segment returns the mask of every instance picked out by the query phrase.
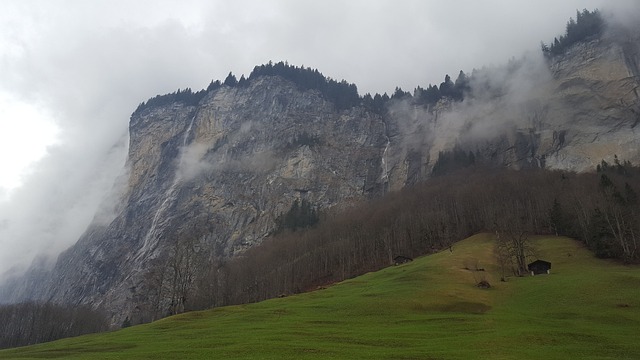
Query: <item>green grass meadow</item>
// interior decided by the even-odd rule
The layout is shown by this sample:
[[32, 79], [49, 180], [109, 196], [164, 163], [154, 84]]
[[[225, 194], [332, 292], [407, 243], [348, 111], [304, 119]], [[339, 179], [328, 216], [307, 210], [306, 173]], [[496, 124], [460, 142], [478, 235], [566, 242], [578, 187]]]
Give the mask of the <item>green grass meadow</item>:
[[[640, 268], [597, 259], [574, 240], [558, 237], [535, 237], [534, 243], [541, 258], [552, 262], [551, 275], [511, 278], [502, 283], [493, 255], [492, 235], [481, 234], [466, 239], [439, 253], [419, 258], [410, 263], [391, 267], [337, 284], [323, 290], [251, 304], [183, 314], [152, 323], [111, 332], [68, 339], [27, 347], [0, 351], [1, 359], [320, 359], [640, 359]], [[468, 271], [463, 266], [475, 261], [487, 271]], [[492, 285], [492, 289], [480, 289], [474, 284], [483, 277]]]

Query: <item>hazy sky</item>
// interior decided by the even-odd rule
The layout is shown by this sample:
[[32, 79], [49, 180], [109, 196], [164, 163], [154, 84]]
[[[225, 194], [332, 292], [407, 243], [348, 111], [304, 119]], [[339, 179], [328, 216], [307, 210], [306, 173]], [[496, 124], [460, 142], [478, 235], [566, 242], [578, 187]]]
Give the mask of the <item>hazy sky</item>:
[[[453, 1], [333, 1], [247, 1], [150, 0], [124, 1], [3, 0], [0, 15], [0, 274], [12, 267], [29, 263], [37, 253], [54, 254], [73, 243], [91, 220], [98, 203], [107, 195], [125, 162], [128, 118], [139, 103], [154, 95], [188, 87], [202, 89], [213, 79], [224, 79], [228, 72], [248, 75], [253, 66], [273, 60], [318, 68], [324, 75], [356, 83], [360, 93], [392, 92], [397, 85], [406, 90], [441, 82], [445, 75], [502, 62], [528, 51], [539, 51], [540, 40], [548, 41], [563, 32], [566, 22], [579, 9], [603, 8], [607, 0]], [[632, 5], [634, 0], [618, 0], [614, 6], [621, 8]]]

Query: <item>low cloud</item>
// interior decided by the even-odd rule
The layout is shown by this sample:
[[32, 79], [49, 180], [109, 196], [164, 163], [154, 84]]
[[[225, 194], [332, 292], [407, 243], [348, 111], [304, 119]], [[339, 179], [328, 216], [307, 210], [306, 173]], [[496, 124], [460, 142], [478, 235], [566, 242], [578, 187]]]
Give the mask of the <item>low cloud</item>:
[[[470, 77], [470, 89], [462, 102], [445, 101], [435, 106], [426, 107], [414, 105], [411, 98], [392, 102], [389, 110], [397, 128], [391, 131], [392, 139], [402, 139], [401, 143], [393, 142], [392, 153], [396, 161], [401, 161], [408, 153], [417, 149], [432, 148], [431, 165], [437, 158], [439, 151], [448, 150], [459, 144], [470, 147], [495, 138], [514, 129], [530, 128], [542, 126], [547, 105], [542, 99], [548, 92], [551, 85], [552, 76], [542, 53], [527, 53], [518, 59], [513, 58], [507, 63], [497, 66], [486, 67], [473, 71]], [[403, 136], [392, 137], [396, 132]]]
[[209, 148], [207, 144], [195, 142], [181, 149], [178, 162], [177, 178], [181, 181], [189, 181], [203, 173], [210, 171], [214, 166], [203, 159]]
[[210, 147], [206, 144], [195, 142], [181, 149], [178, 161], [177, 180], [183, 182], [187, 182], [201, 176], [215, 177], [217, 175], [224, 172], [246, 172], [261, 173], [273, 170], [277, 162], [276, 156], [272, 150], [265, 150], [248, 154], [243, 154], [231, 156], [225, 147], [213, 153], [209, 153]]
[[[122, 173], [125, 150], [124, 142], [120, 142], [108, 151], [97, 149], [98, 153], [84, 151], [80, 152], [73, 148], [58, 147], [51, 150], [49, 155], [38, 164], [35, 172], [23, 186], [11, 194], [10, 201], [0, 204], [0, 250], [0, 263], [2, 272], [11, 269], [15, 272], [25, 268], [37, 257], [53, 258], [60, 252], [75, 242], [94, 218], [101, 203], [108, 204], [104, 200], [110, 197], [116, 198], [114, 183], [118, 175]], [[105, 207], [98, 217], [108, 216], [109, 208]], [[82, 172], [77, 168], [78, 164], [83, 164]], [[95, 165], [90, 166], [87, 161]]]

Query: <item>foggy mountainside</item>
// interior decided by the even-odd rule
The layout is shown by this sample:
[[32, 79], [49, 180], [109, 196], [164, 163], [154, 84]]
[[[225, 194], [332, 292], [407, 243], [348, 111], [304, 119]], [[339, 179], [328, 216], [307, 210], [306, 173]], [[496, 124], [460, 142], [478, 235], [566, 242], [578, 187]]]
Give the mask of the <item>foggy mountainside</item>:
[[104, 328], [104, 315], [112, 326], [136, 324], [195, 309], [251, 302], [301, 292], [391, 265], [396, 255], [417, 256], [434, 252], [476, 232], [558, 234], [576, 237], [598, 256], [635, 264], [640, 260], [638, 237], [640, 138], [637, 133], [640, 120], [640, 33], [636, 24], [615, 22], [597, 11], [583, 11], [568, 23], [566, 33], [550, 42], [545, 38], [540, 50], [494, 65], [443, 76], [443, 81], [406, 91], [399, 87], [391, 94], [359, 94], [356, 84], [328, 77], [316, 69], [277, 61], [256, 66], [248, 76], [229, 74], [225, 79], [212, 81], [206, 89], [195, 91], [189, 88], [149, 98], [134, 110], [129, 121], [129, 146], [124, 174], [116, 182], [117, 198], [105, 202], [77, 242], [59, 255], [53, 266], [38, 260], [24, 273], [9, 274], [0, 288], [0, 301], [82, 305], [94, 310], [90, 332]]

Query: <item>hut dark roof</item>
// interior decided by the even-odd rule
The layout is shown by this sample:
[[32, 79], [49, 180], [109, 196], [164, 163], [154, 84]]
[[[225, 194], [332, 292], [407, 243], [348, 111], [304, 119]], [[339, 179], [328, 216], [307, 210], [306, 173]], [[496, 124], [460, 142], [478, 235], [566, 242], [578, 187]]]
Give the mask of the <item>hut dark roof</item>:
[[392, 260], [394, 260], [394, 264], [397, 265], [409, 262], [414, 260], [412, 258], [400, 255], [398, 256], [397, 256]]
[[538, 260], [528, 264], [528, 267], [530, 271], [532, 267], [547, 267], [549, 270], [551, 267], [551, 263], [547, 261], [538, 259]]
[[549, 273], [549, 271], [551, 268], [551, 263], [547, 261], [543, 260], [537, 260], [527, 265], [527, 267], [530, 272], [534, 275]]

